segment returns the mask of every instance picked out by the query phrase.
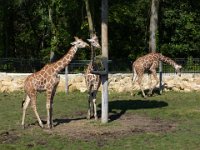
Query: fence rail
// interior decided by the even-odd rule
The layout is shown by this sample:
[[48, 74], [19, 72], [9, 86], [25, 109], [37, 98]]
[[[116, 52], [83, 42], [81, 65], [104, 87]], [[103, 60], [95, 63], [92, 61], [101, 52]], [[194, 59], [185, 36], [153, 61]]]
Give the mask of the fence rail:
[[[0, 58], [0, 72], [20, 73], [28, 73], [35, 72], [41, 69], [47, 62], [37, 59], [28, 59], [8, 58]], [[174, 59], [177, 63], [183, 66], [182, 72], [185, 73], [200, 73], [200, 58], [178, 58]], [[131, 67], [132, 69], [132, 62], [127, 60], [113, 60], [109, 62], [109, 72], [112, 73], [128, 73], [132, 72]], [[73, 60], [69, 65], [68, 67], [69, 73], [83, 73], [85, 68], [90, 61], [91, 60]], [[174, 73], [174, 68], [171, 66], [167, 64], [163, 63], [163, 73]], [[62, 72], [64, 73], [64, 69]]]

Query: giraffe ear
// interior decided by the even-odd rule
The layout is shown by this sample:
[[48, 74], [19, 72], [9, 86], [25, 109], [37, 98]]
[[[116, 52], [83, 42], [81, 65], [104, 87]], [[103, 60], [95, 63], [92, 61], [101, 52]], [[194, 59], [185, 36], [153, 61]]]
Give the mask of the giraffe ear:
[[76, 41], [72, 42], [69, 44], [73, 45], [76, 45]]
[[95, 35], [97, 34], [93, 34], [92, 38], [94, 39], [98, 39], [99, 38]]
[[86, 39], [90, 42], [94, 41], [91, 39], [90, 39]]
[[74, 36], [74, 37], [76, 41], [80, 39], [76, 36]]

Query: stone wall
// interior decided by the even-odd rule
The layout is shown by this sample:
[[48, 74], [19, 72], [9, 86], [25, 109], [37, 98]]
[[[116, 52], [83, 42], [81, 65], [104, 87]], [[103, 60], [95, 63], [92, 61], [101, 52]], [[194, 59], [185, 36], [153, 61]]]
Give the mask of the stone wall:
[[[163, 84], [165, 84], [164, 89], [166, 91], [171, 91], [169, 90], [178, 91], [188, 92], [193, 91], [200, 91], [200, 74], [184, 74], [180, 77], [174, 74], [163, 74]], [[30, 74], [22, 74], [4, 73], [0, 73], [0, 92], [6, 92], [19, 91], [23, 90], [23, 85], [25, 78]], [[120, 74], [109, 74], [109, 89], [110, 91], [119, 92], [131, 92], [132, 86], [132, 74], [124, 74], [118, 73]], [[85, 92], [87, 89], [85, 85], [85, 82], [83, 74], [70, 74], [68, 75], [69, 83], [69, 91], [76, 91]], [[65, 75], [60, 75], [60, 79], [61, 79], [60, 83], [59, 83], [57, 91], [65, 91]], [[147, 88], [148, 90], [148, 77], [149, 76], [145, 75], [143, 80], [143, 84], [146, 90]], [[138, 91], [139, 87], [136, 83], [133, 88], [133, 89]]]

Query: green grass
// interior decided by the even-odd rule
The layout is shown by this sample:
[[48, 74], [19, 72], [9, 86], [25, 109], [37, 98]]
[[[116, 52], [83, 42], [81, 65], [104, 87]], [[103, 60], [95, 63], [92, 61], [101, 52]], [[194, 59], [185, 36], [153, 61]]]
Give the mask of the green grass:
[[[183, 93], [173, 92], [165, 92], [161, 95], [157, 95], [146, 100], [141, 97], [140, 95], [132, 96], [128, 93], [111, 93], [109, 96], [109, 109], [110, 115], [118, 119], [119, 116], [128, 113], [133, 114], [144, 115], [153, 118], [161, 118], [162, 120], [166, 120], [177, 123], [176, 131], [168, 132], [157, 132], [159, 133], [145, 132], [135, 134], [125, 137], [114, 139], [107, 139], [107, 141], [102, 144], [95, 140], [86, 141], [82, 140], [73, 140], [68, 137], [46, 132], [43, 131], [46, 129], [28, 127], [29, 129], [22, 130], [20, 125], [22, 112], [21, 108], [21, 104], [24, 94], [20, 92], [15, 92], [13, 93], [0, 93], [0, 149], [3, 150], [17, 149], [21, 150], [30, 149], [39, 150], [37, 149], [58, 150], [63, 149], [78, 150], [89, 149], [118, 150], [126, 149], [127, 150], [147, 150], [151, 149], [160, 150], [186, 150], [190, 149], [194, 150], [198, 150], [200, 146], [199, 138], [200, 136], [200, 92]], [[86, 116], [87, 108], [87, 94], [85, 93], [74, 92], [67, 95], [64, 93], [57, 93], [54, 100], [53, 111], [53, 119], [76, 118], [83, 118]], [[39, 94], [37, 104], [39, 113], [42, 119], [46, 121], [46, 106], [45, 104], [46, 98], [44, 94]], [[32, 124], [36, 122], [36, 119], [32, 111], [29, 106], [25, 122], [27, 124]], [[115, 122], [109, 122], [106, 126], [116, 126]], [[101, 126], [100, 122], [91, 121], [94, 125]], [[100, 98], [101, 94], [99, 92], [98, 97], [98, 106], [100, 106]]]

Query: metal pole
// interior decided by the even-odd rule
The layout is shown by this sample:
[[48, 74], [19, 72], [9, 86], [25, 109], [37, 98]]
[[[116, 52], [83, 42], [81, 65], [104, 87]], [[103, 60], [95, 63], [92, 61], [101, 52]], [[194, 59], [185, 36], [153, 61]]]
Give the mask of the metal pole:
[[68, 89], [69, 86], [68, 85], [68, 66], [66, 66], [65, 69], [65, 91], [67, 95], [68, 93], [69, 90]]
[[102, 0], [102, 11], [101, 18], [102, 16], [101, 28], [102, 46], [102, 56], [106, 58], [106, 59], [104, 63], [106, 72], [107, 72], [106, 74], [101, 76], [102, 82], [102, 105], [101, 122], [103, 123], [107, 123], [108, 121], [108, 0]]
[[159, 91], [161, 95], [162, 93], [162, 72], [163, 70], [162, 65], [162, 61], [159, 61], [159, 77], [160, 81], [159, 86]]

